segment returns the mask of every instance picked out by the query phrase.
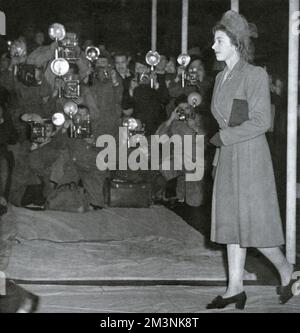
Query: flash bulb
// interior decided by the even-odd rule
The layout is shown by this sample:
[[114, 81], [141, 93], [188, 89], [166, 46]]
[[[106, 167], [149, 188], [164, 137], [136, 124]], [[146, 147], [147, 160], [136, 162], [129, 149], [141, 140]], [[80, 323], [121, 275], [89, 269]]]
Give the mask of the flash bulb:
[[50, 66], [52, 73], [57, 76], [62, 76], [66, 75], [69, 70], [69, 64], [67, 60], [63, 58], [58, 58], [53, 60]]
[[191, 106], [196, 107], [200, 105], [202, 101], [202, 98], [200, 94], [196, 92], [193, 92], [188, 95], [188, 102]]
[[140, 125], [138, 120], [134, 118], [130, 118], [126, 119], [123, 123], [123, 126], [128, 128], [131, 132], [132, 131], [136, 130], [139, 126]]
[[190, 63], [191, 59], [191, 57], [187, 54], [180, 54], [177, 59], [177, 61], [180, 66], [184, 66], [185, 67]]
[[60, 41], [64, 39], [66, 35], [66, 31], [64, 26], [63, 25], [58, 23], [55, 23], [51, 25], [48, 30], [49, 36], [52, 40]]
[[145, 59], [148, 65], [152, 66], [156, 66], [160, 61], [160, 56], [158, 52], [156, 51], [151, 51], [153, 50], [149, 51], [146, 55]]
[[66, 114], [71, 117], [77, 113], [78, 111], [78, 105], [75, 103], [71, 101], [69, 102], [67, 102], [64, 106], [64, 110], [65, 114]]
[[56, 126], [62, 126], [64, 124], [65, 120], [65, 116], [61, 113], [55, 113], [54, 115], [53, 113], [52, 119], [52, 123]]
[[99, 58], [100, 54], [100, 52], [99, 48], [98, 48], [94, 46], [88, 46], [85, 50], [85, 54], [87, 59], [93, 62], [94, 61], [95, 61]]

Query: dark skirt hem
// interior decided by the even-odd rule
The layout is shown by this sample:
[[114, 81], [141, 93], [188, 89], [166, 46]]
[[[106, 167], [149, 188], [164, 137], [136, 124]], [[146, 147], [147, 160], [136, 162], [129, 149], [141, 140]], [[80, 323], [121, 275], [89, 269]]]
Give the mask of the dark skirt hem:
[[270, 248], [279, 247], [283, 245], [285, 245], [285, 243], [284, 241], [280, 241], [272, 243], [254, 243], [242, 243], [238, 242], [221, 240], [217, 240], [211, 239], [212, 242], [223, 245], [240, 245], [241, 248]]

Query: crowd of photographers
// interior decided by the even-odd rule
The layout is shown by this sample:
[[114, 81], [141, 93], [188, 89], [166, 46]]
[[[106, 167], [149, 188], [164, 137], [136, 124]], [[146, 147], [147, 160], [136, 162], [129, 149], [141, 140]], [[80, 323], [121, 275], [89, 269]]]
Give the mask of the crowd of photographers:
[[[145, 136], [155, 134], [204, 135], [213, 134], [214, 130], [209, 110], [212, 80], [205, 70], [203, 62], [199, 53], [191, 54], [191, 60], [187, 66], [179, 66], [175, 58], [167, 54], [160, 54], [159, 61], [152, 69], [143, 52], [133, 55], [117, 50], [106, 50], [104, 45], [94, 46], [92, 41], [78, 41], [76, 34], [66, 32], [63, 39], [57, 38], [47, 46], [43, 33], [37, 31], [33, 39], [29, 40], [21, 36], [16, 40], [8, 43], [8, 50], [2, 53], [0, 67], [1, 102], [0, 115], [0, 166], [1, 170], [0, 195], [0, 214], [6, 211], [8, 201], [17, 206], [36, 206], [78, 211], [105, 207], [103, 188], [106, 181], [116, 176], [116, 172], [100, 171], [95, 162], [99, 150], [94, 146], [99, 135], [108, 134], [114, 136], [118, 142], [119, 127], [132, 117], [138, 121]], [[158, 200], [165, 197], [165, 186], [170, 179], [177, 178], [176, 196], [179, 200], [198, 207], [203, 201], [203, 181], [191, 185], [184, 181], [184, 173], [164, 172], [157, 173], [150, 170], [146, 178], [153, 183], [153, 198]], [[198, 93], [198, 101], [195, 105], [187, 100], [192, 92]], [[143, 180], [144, 172], [132, 178]], [[67, 70], [65, 64], [61, 59], [66, 59], [68, 63]]]
[[[190, 62], [185, 66], [178, 66], [176, 57], [161, 52], [156, 68], [151, 68], [145, 53], [132, 54], [119, 50], [106, 50], [104, 45], [93, 46], [93, 40], [78, 41], [75, 33], [66, 33], [63, 39], [58, 36], [51, 44], [45, 46], [45, 35], [37, 30], [31, 37], [20, 36], [17, 40], [7, 43], [7, 49], [0, 53], [0, 217], [7, 212], [9, 202], [15, 205], [38, 209], [46, 208], [78, 212], [105, 207], [105, 192], [107, 181], [116, 178], [131, 182], [146, 181], [152, 183], [152, 201], [166, 201], [167, 185], [175, 179], [174, 198], [196, 208], [204, 203], [212, 182], [210, 178], [214, 149], [206, 142], [216, 131], [214, 120], [210, 116], [210, 99], [212, 94], [213, 74], [209, 75], [198, 49], [190, 51]], [[154, 134], [182, 136], [200, 134], [205, 136], [205, 168], [204, 179], [197, 181], [185, 181], [186, 170], [167, 170], [139, 172], [99, 170], [96, 165], [96, 158], [99, 151], [95, 144], [98, 137], [105, 134], [112, 135], [118, 143], [119, 127], [135, 124], [134, 132], [147, 136]], [[279, 196], [284, 200], [286, 167], [284, 157], [286, 153], [286, 100], [282, 78], [269, 72], [272, 101], [275, 113], [272, 131], [267, 132], [274, 164]], [[7, 281], [8, 297], [0, 297], [0, 312], [34, 312], [38, 301], [37, 297], [16, 286], [12, 281]], [[179, 157], [174, 154], [173, 159]]]

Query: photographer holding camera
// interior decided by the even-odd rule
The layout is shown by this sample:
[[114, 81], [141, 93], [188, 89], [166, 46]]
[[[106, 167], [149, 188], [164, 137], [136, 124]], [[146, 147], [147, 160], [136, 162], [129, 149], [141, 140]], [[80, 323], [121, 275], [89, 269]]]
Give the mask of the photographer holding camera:
[[[212, 88], [212, 82], [211, 78], [207, 76], [204, 65], [202, 61], [199, 57], [192, 57], [191, 61], [186, 69], [180, 65], [177, 69], [177, 74], [175, 78], [169, 82], [168, 87], [171, 101], [167, 107], [168, 114], [170, 114], [174, 108], [175, 99], [182, 94], [188, 95], [193, 92], [198, 92], [202, 97], [202, 102], [200, 108], [202, 110], [209, 110], [210, 101], [209, 99], [211, 95], [210, 91]], [[185, 78], [185, 83], [182, 87], [182, 72], [184, 72]]]
[[[135, 78], [131, 82], [129, 90], [130, 95], [133, 97], [134, 108], [134, 112], [133, 117], [139, 119], [143, 124], [144, 122], [147, 135], [154, 134], [159, 125], [165, 120], [166, 116], [163, 106], [163, 101], [159, 92], [159, 85], [155, 74], [150, 72], [150, 69], [146, 62], [144, 55], [139, 53], [136, 58], [135, 69]], [[152, 77], [154, 81], [154, 89], [152, 89], [150, 83]]]
[[41, 52], [35, 51], [28, 55], [27, 54], [27, 45], [22, 41], [16, 40], [10, 44], [10, 55], [2, 59], [3, 72], [1, 72], [1, 82], [6, 89], [11, 93], [10, 105], [9, 106], [14, 125], [15, 125], [19, 135], [19, 142], [24, 142], [28, 137], [28, 127], [25, 123], [21, 121], [21, 116], [27, 113], [31, 114], [34, 113], [39, 115], [43, 118], [49, 116], [51, 106], [46, 104], [44, 97], [51, 94], [51, 87], [46, 81], [44, 75], [43, 62], [40, 60], [47, 62], [52, 52], [51, 46], [47, 47]]
[[119, 119], [122, 113], [121, 103], [122, 101], [123, 89], [122, 82], [115, 69], [113, 69], [109, 61], [108, 56], [100, 56], [96, 63], [93, 84], [90, 86], [82, 86], [82, 97], [85, 103], [89, 108], [91, 112], [91, 117], [94, 136], [97, 137], [100, 135], [107, 134], [117, 137], [118, 133]]
[[[174, 135], [180, 135], [183, 141], [186, 135], [196, 136], [197, 135], [204, 135], [205, 132], [201, 115], [196, 112], [192, 106], [187, 103], [187, 97], [184, 95], [180, 95], [175, 102], [176, 107], [175, 108], [167, 121], [160, 125], [156, 132], [157, 135], [162, 135], [167, 134], [170, 139]], [[162, 170], [160, 171], [167, 181], [177, 177], [176, 196], [178, 202], [185, 202], [191, 206], [200, 206], [203, 202], [204, 196], [203, 181], [185, 181], [185, 171], [183, 165], [182, 170], [171, 170]], [[185, 152], [183, 151], [180, 156], [176, 156], [174, 152], [171, 152], [171, 163], [178, 158], [183, 159]], [[193, 139], [193, 146], [196, 142]], [[193, 153], [196, 151], [193, 148]]]
[[129, 91], [132, 79], [134, 79], [134, 75], [130, 69], [129, 66], [130, 66], [131, 58], [126, 52], [118, 51], [114, 56], [114, 62], [115, 68], [119, 77], [120, 77], [123, 87], [122, 106], [125, 102], [125, 104], [132, 103], [132, 96], [131, 96]]

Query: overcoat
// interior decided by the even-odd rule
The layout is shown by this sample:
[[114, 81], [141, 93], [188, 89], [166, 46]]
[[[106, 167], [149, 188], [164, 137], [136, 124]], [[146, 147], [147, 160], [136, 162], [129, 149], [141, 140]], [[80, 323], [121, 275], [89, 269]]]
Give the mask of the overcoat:
[[[229, 74], [223, 83], [226, 67], [216, 78], [211, 106], [212, 112], [220, 127], [220, 137], [223, 144], [216, 152], [218, 156], [216, 174], [214, 183], [212, 205], [212, 220], [211, 237], [212, 241], [225, 244], [238, 244], [242, 247], [274, 247], [283, 244], [284, 240], [280, 216], [272, 162], [269, 147], [265, 135], [271, 125], [271, 108], [268, 75], [264, 69], [250, 64], [240, 59]], [[234, 99], [247, 101], [248, 107], [248, 119], [236, 126], [229, 126], [233, 103]]]

